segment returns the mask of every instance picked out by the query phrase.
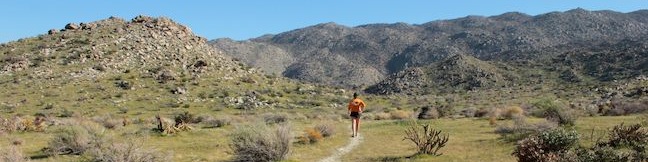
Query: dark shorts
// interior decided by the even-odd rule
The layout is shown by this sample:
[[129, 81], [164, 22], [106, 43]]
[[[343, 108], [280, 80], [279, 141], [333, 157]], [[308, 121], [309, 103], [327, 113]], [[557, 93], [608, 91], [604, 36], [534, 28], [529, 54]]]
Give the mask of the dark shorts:
[[351, 112], [350, 117], [354, 119], [360, 118], [361, 114], [358, 112]]

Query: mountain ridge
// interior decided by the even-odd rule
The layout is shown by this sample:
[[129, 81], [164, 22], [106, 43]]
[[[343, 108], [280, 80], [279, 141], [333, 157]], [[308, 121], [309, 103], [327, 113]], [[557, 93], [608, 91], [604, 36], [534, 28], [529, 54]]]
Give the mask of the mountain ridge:
[[[371, 24], [348, 27], [332, 23], [324, 23], [273, 35], [268, 35], [239, 42], [239, 48], [245, 48], [246, 44], [262, 44], [282, 49], [293, 61], [288, 66], [280, 65], [286, 68], [282, 74], [287, 77], [317, 83], [350, 87], [364, 88], [377, 84], [391, 75], [412, 67], [424, 67], [454, 55], [469, 55], [477, 59], [515, 65], [519, 62], [547, 63], [545, 60], [557, 57], [568, 51], [576, 49], [591, 49], [600, 44], [615, 44], [624, 40], [637, 39], [648, 35], [648, 10], [641, 10], [625, 13], [606, 10], [600, 11], [590, 11], [578, 8], [562, 12], [553, 12], [532, 16], [517, 12], [509, 12], [493, 16], [470, 16], [447, 20], [437, 20], [421, 24], [394, 23], [390, 24]], [[256, 58], [234, 50], [224, 51], [236, 58], [245, 58], [241, 60], [252, 60]], [[347, 75], [357, 69], [370, 69], [363, 76]], [[217, 41], [209, 41], [213, 47], [226, 49], [226, 43]], [[251, 66], [260, 67], [274, 66], [259, 61], [248, 62]], [[259, 50], [256, 55], [271, 54], [273, 51]], [[542, 66], [551, 66], [549, 63]]]

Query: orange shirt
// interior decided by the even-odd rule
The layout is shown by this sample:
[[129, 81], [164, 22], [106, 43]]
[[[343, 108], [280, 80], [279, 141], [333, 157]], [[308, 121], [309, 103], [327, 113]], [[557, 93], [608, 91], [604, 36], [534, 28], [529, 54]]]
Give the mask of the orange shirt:
[[352, 112], [360, 112], [360, 109], [365, 107], [366, 106], [364, 102], [360, 99], [358, 98], [353, 99], [351, 102], [350, 102], [348, 106], [348, 110]]

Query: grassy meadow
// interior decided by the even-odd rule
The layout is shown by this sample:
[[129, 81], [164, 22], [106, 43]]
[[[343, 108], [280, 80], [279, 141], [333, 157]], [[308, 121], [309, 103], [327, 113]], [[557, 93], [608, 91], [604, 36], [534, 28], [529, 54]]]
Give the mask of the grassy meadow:
[[[363, 120], [360, 132], [364, 139], [352, 152], [343, 156], [342, 161], [517, 161], [511, 154], [515, 143], [503, 141], [495, 132], [495, 126], [490, 125], [488, 120], [479, 118], [466, 118], [452, 119], [446, 118], [432, 120], [417, 120], [419, 124], [427, 123], [449, 135], [449, 141], [446, 146], [439, 151], [444, 155], [438, 156], [429, 156], [419, 155], [415, 156], [416, 150], [412, 142], [403, 140], [405, 127], [413, 120]], [[155, 124], [135, 124], [115, 129], [106, 130], [106, 133], [112, 134], [118, 141], [130, 140], [140, 144], [146, 148], [158, 150], [172, 156], [173, 161], [227, 161], [232, 158], [228, 135], [232, 130], [256, 122], [261, 122], [257, 116], [244, 116], [237, 122], [230, 125], [218, 128], [203, 128], [200, 124], [192, 125], [195, 129], [170, 135], [162, 135], [151, 131]], [[295, 138], [292, 144], [292, 149], [288, 156], [286, 161], [317, 161], [333, 154], [337, 148], [344, 146], [351, 139], [348, 120], [313, 119], [301, 120], [296, 119], [287, 122], [291, 127], [291, 133]], [[47, 157], [41, 150], [45, 147], [57, 128], [51, 127], [44, 132], [19, 132], [1, 135], [0, 144], [6, 146], [17, 140], [22, 141], [21, 150], [34, 161], [73, 161], [83, 159], [78, 155], [63, 155], [51, 157]], [[590, 144], [597, 139], [603, 137], [606, 131], [615, 125], [622, 123], [637, 123], [643, 120], [638, 116], [603, 116], [599, 117], [583, 117], [578, 119], [574, 128], [580, 133], [586, 135], [581, 138], [581, 143], [585, 145]], [[335, 134], [316, 143], [298, 143], [296, 138], [304, 134], [304, 130], [322, 123], [331, 124], [334, 128]], [[499, 124], [511, 123], [511, 120], [499, 120]], [[531, 117], [530, 122], [535, 122], [545, 120]]]

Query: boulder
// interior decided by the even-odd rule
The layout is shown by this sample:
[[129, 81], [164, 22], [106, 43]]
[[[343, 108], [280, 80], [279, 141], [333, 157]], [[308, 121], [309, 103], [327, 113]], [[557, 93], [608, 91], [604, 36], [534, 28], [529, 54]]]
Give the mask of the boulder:
[[131, 21], [135, 23], [141, 23], [152, 22], [153, 20], [154, 19], [148, 16], [140, 15], [138, 15], [138, 16], [132, 19]]
[[92, 23], [89, 24], [83, 23], [80, 24], [81, 28], [81, 29], [86, 30], [91, 30], [95, 28], [96, 28], [97, 25]]
[[68, 23], [65, 27], [66, 30], [76, 30], [80, 28], [80, 26], [78, 24], [74, 23]]
[[50, 29], [48, 32], [48, 35], [52, 35], [58, 33], [58, 30], [54, 29]]

